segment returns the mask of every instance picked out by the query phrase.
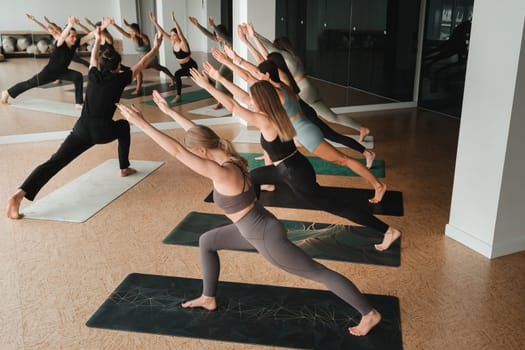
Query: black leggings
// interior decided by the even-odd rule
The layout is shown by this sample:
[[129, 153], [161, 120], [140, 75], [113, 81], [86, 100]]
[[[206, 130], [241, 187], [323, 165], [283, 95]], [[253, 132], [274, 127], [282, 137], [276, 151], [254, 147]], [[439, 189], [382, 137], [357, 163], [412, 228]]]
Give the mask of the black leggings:
[[325, 139], [339, 143], [349, 148], [353, 149], [362, 154], [366, 149], [366, 148], [357, 141], [350, 137], [340, 134], [332, 129], [318, 116], [316, 111], [309, 105], [302, 100], [299, 100], [300, 104], [305, 116], [312, 122], [319, 127]]
[[256, 168], [250, 172], [252, 182], [257, 192], [260, 193], [260, 185], [267, 184], [283, 184], [288, 185], [299, 201], [303, 201], [319, 209], [347, 219], [359, 224], [372, 228], [382, 233], [386, 233], [388, 229], [388, 225], [377, 218], [358, 204], [350, 201], [346, 198], [329, 195], [323, 189], [316, 181], [316, 174], [311, 164], [304, 155], [297, 151], [294, 155], [288, 158], [277, 166], [272, 165]]
[[220, 265], [217, 251], [223, 249], [255, 249], [271, 264], [290, 273], [322, 283], [335, 294], [356, 309], [363, 315], [368, 314], [373, 308], [352, 282], [340, 274], [327, 268], [323, 265], [315, 261], [300, 248], [288, 240], [286, 227], [261, 205], [257, 203], [254, 208], [250, 211], [236, 223], [214, 229], [201, 235], [199, 243], [203, 273], [203, 296], [215, 296], [220, 270]]
[[197, 63], [191, 58], [188, 62], [181, 64], [181, 68], [174, 73], [175, 79], [177, 86], [177, 95], [181, 95], [182, 84], [181, 77], [184, 76], [190, 76], [190, 68], [194, 68], [197, 69], [198, 67]]
[[36, 168], [32, 172], [19, 188], [26, 192], [25, 197], [29, 200], [33, 200], [42, 187], [57, 173], [78, 156], [96, 144], [106, 144], [118, 138], [118, 153], [120, 169], [125, 169], [129, 167], [130, 131], [129, 123], [124, 120], [112, 121], [114, 120], [92, 120], [88, 121], [80, 118], [74, 127], [72, 131], [60, 146], [56, 153], [52, 155], [50, 159]]
[[44, 69], [29, 79], [19, 83], [8, 89], [8, 93], [10, 97], [15, 98], [22, 93], [37, 86], [41, 86], [59, 79], [73, 82], [75, 87], [75, 104], [83, 104], [83, 78], [80, 72], [69, 69], [67, 69], [61, 72], [55, 72]]

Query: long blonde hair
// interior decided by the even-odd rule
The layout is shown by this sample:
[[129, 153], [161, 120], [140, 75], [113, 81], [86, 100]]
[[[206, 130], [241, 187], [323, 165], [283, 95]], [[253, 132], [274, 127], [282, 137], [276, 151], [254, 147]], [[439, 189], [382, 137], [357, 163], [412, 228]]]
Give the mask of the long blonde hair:
[[202, 147], [208, 149], [221, 149], [229, 156], [231, 160], [242, 167], [244, 171], [248, 172], [247, 166], [248, 166], [247, 162], [235, 149], [231, 142], [228, 140], [220, 138], [211, 128], [201, 125], [195, 125], [195, 126], [187, 130], [184, 137], [184, 145], [189, 148]]
[[270, 120], [278, 127], [278, 134], [281, 141], [288, 141], [293, 139], [296, 134], [295, 129], [281, 103], [278, 95], [273, 85], [267, 81], [262, 80], [251, 85], [250, 92], [253, 98], [262, 112], [267, 115]]

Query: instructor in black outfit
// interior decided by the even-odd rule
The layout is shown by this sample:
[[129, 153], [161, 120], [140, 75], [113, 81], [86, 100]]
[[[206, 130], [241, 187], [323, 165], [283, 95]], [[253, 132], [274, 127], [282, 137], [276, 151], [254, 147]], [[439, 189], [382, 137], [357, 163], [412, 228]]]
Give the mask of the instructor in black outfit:
[[99, 55], [102, 28], [98, 27], [94, 32], [95, 42], [91, 55], [86, 98], [86, 102], [82, 110], [81, 116], [70, 133], [53, 156], [49, 160], [35, 168], [13, 196], [9, 197], [6, 212], [7, 217], [13, 219], [19, 219], [23, 216], [19, 213], [20, 204], [24, 197], [32, 201], [41, 188], [57, 173], [78, 156], [96, 144], [105, 144], [117, 139], [120, 170], [120, 176], [129, 176], [137, 171], [129, 167], [130, 131], [129, 123], [125, 120], [112, 121], [112, 119], [122, 92], [135, 76], [148, 66], [152, 58], [156, 56], [162, 40], [162, 34], [155, 36], [154, 46], [131, 70], [121, 71], [121, 56], [116, 51], [108, 49]]
[[14, 98], [28, 90], [57, 80], [63, 80], [72, 81], [75, 86], [75, 104], [78, 109], [82, 108], [83, 100], [83, 78], [81, 73], [75, 70], [67, 69], [72, 60], [78, 47], [93, 39], [94, 36], [93, 31], [81, 38], [77, 38], [77, 33], [73, 25], [79, 21], [71, 15], [68, 20], [68, 24], [57, 39], [55, 48], [51, 54], [48, 64], [37, 74], [28, 80], [21, 82], [2, 92], [0, 102], [7, 105], [9, 97]]

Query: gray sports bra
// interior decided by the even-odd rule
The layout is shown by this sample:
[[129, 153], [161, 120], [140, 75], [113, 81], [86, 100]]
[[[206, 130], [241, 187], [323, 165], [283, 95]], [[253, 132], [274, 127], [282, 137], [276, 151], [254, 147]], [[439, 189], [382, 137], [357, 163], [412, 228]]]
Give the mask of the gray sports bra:
[[215, 188], [213, 191], [213, 197], [214, 201], [226, 214], [230, 214], [238, 212], [249, 206], [253, 202], [257, 199], [251, 183], [248, 183], [249, 187], [248, 190], [244, 191], [246, 185], [246, 181], [248, 174], [244, 171], [242, 167], [232, 161], [227, 161], [237, 166], [241, 171], [243, 175], [244, 180], [243, 185], [243, 192], [237, 195], [230, 196], [221, 194]]

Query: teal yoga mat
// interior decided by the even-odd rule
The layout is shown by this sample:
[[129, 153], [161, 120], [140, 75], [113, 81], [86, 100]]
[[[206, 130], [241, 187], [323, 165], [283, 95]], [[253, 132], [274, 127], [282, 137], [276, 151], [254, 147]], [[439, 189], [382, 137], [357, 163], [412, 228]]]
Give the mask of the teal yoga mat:
[[[379, 252], [374, 248], [374, 244], [382, 242], [383, 235], [366, 227], [284, 220], [280, 220], [288, 230], [288, 238], [313, 258], [325, 259], [386, 266], [400, 266], [400, 238], [387, 251]], [[199, 238], [202, 234], [212, 229], [233, 223], [225, 215], [196, 212], [190, 212], [169, 234], [162, 243], [178, 245], [198, 246]]]
[[[182, 93], [182, 100], [174, 104], [172, 101], [176, 96], [175, 95], [167, 96], [166, 99], [169, 105], [173, 107], [187, 103], [201, 100], [213, 97], [205, 90], [201, 89], [199, 90]], [[157, 104], [152, 100], [147, 101], [142, 101], [141, 104], [144, 104], [154, 106]]]
[[196, 279], [140, 274], [129, 274], [87, 322], [87, 326], [106, 329], [169, 335], [183, 337], [304, 349], [402, 350], [402, 341], [399, 300], [392, 296], [365, 294], [371, 303], [382, 315], [382, 320], [366, 337], [356, 337], [349, 334], [347, 328], [357, 324], [361, 316], [357, 311], [329, 291], [227, 282], [219, 282], [217, 292], [218, 309], [212, 312], [201, 309], [184, 309], [180, 306], [181, 302], [200, 295], [202, 291], [202, 283], [200, 279]]
[[[312, 165], [317, 175], [327, 175], [350, 176], [360, 176], [346, 167], [335, 164], [314, 156], [307, 156], [307, 158]], [[247, 159], [249, 168], [251, 170], [258, 167], [264, 166], [264, 162], [265, 161], [254, 159], [262, 155], [255, 153], [240, 153], [243, 157]], [[370, 170], [377, 178], [385, 178], [385, 160], [374, 160], [373, 164]], [[357, 159], [364, 165], [366, 165], [366, 159]]]

